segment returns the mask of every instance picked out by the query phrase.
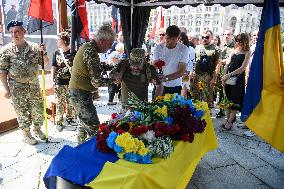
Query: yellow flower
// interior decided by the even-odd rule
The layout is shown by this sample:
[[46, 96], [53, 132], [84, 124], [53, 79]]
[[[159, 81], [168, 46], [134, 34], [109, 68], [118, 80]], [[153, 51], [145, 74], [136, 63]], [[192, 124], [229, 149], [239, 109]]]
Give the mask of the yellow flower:
[[173, 94], [165, 94], [164, 99], [164, 101], [171, 101], [173, 97]]
[[206, 86], [204, 81], [200, 81], [199, 80], [198, 85], [199, 90], [204, 90], [205, 86]]
[[147, 154], [149, 152], [148, 148], [145, 147], [144, 143], [140, 140], [136, 138], [134, 139], [136, 144], [138, 148], [138, 153], [137, 151], [138, 154], [143, 156]]
[[219, 103], [218, 105], [220, 109], [224, 109], [225, 105], [223, 103]]
[[136, 124], [132, 122], [128, 122], [128, 123], [130, 127], [130, 129], [129, 130], [133, 128], [135, 125]]
[[165, 105], [161, 108], [159, 107], [155, 110], [154, 114], [155, 113], [159, 114], [165, 117], [169, 116], [168, 115], [167, 107]]
[[165, 98], [162, 96], [157, 96], [156, 99], [156, 101], [160, 102], [161, 101]]

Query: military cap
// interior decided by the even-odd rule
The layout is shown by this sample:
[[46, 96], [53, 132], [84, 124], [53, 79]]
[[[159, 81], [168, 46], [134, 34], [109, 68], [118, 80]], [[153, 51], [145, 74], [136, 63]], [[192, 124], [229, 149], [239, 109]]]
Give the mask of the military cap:
[[9, 32], [9, 29], [12, 27], [19, 26], [23, 26], [23, 22], [22, 21], [12, 20], [7, 24], [7, 27], [6, 27]]
[[141, 48], [136, 48], [132, 49], [132, 50], [130, 54], [130, 64], [139, 64], [144, 63], [145, 59], [145, 50]]

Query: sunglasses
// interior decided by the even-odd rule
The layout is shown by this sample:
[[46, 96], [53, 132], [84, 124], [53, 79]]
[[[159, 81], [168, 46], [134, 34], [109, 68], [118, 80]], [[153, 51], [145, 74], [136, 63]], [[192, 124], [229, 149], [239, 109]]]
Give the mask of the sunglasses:
[[161, 34], [158, 35], [160, 36], [165, 36], [165, 34], [163, 33]]
[[202, 39], [204, 39], [208, 40], [209, 38], [209, 36], [202, 36]]
[[240, 39], [235, 39], [235, 43], [236, 42], [242, 43], [242, 40]]
[[225, 36], [229, 36], [233, 34], [231, 34], [222, 34]]

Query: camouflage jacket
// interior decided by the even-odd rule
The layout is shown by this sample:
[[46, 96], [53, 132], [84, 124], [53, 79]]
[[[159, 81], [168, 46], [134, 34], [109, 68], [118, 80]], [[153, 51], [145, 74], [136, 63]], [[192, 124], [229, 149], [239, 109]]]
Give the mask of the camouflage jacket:
[[20, 83], [38, 84], [38, 66], [42, 63], [41, 59], [41, 55], [39, 50], [39, 46], [37, 44], [30, 42], [27, 41], [25, 45], [22, 49], [20, 49], [15, 45], [12, 43], [10, 43], [3, 47], [0, 51], [0, 73], [6, 73], [8, 76], [8, 80], [13, 80]]
[[68, 85], [71, 77], [71, 69], [73, 65], [73, 62], [74, 56], [76, 53], [77, 52], [71, 53], [70, 50], [69, 50], [65, 52], [58, 50], [54, 53], [53, 57], [52, 64], [56, 69], [55, 70], [55, 80], [56, 84], [61, 85]]
[[103, 70], [100, 63], [100, 59], [98, 53], [98, 48], [94, 40], [86, 43], [82, 45], [76, 54], [75, 58], [74, 58], [72, 70], [71, 77], [69, 84], [69, 88], [74, 89], [79, 89], [87, 91], [95, 91], [101, 84], [101, 77], [100, 77]]

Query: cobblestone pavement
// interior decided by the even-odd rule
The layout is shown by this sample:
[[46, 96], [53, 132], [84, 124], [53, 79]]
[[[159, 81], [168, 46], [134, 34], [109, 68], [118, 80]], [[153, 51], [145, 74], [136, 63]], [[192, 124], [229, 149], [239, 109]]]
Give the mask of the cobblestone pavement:
[[[199, 163], [193, 176], [187, 187], [187, 189], [243, 189], [284, 189], [284, 154], [276, 150], [256, 136], [250, 138], [243, 136], [243, 132], [248, 130], [237, 127], [240, 122], [235, 123], [231, 131], [222, 132], [219, 126], [224, 120], [215, 118], [216, 110], [212, 110], [212, 117], [219, 144], [219, 148], [206, 154], [206, 155]], [[50, 121], [49, 124], [49, 143], [42, 142], [34, 146], [27, 145], [21, 142], [21, 131], [17, 129], [11, 131], [0, 135], [0, 189], [45, 189], [42, 178], [46, 171], [52, 159], [64, 145], [76, 146], [76, 134], [75, 127], [69, 127], [62, 132], [58, 132]], [[107, 106], [108, 97], [107, 88], [100, 88], [100, 99], [95, 102], [99, 116], [101, 122], [108, 120], [111, 113], [119, 111], [119, 105]]]

